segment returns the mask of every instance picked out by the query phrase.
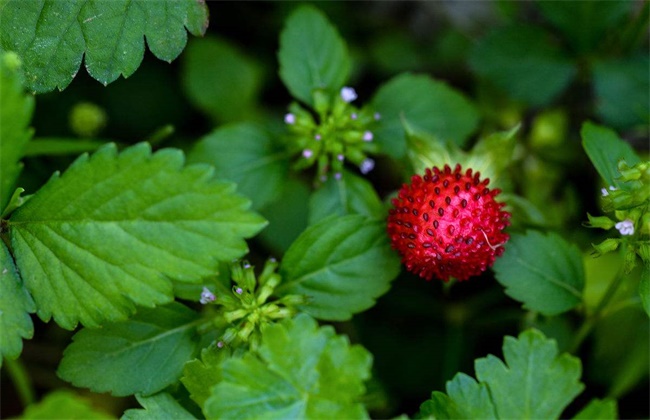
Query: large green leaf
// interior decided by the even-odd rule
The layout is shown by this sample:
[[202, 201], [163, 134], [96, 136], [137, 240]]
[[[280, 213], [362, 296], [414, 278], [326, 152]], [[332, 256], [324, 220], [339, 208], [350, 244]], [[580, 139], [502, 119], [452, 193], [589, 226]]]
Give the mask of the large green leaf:
[[197, 418], [190, 413], [170, 394], [163, 392], [148, 397], [144, 397], [140, 395], [136, 395], [137, 400], [144, 409], [132, 409], [126, 410], [120, 420], [145, 420], [149, 419], [154, 420], [192, 420]]
[[367, 309], [374, 305], [376, 299], [388, 290], [391, 282], [398, 274], [400, 267], [399, 256], [391, 249], [384, 220], [375, 220], [359, 215], [348, 215], [328, 218], [306, 229], [291, 246], [284, 256], [280, 270], [284, 282], [275, 290], [281, 296], [291, 294], [307, 295], [309, 302], [299, 308], [320, 320], [348, 320], [354, 314]]
[[476, 74], [488, 80], [506, 92], [514, 99], [520, 100], [532, 106], [542, 106], [548, 104], [558, 96], [571, 82], [576, 72], [575, 66], [541, 28], [530, 26], [518, 25], [497, 29], [479, 41], [469, 56], [469, 63]]
[[8, 357], [13, 359], [19, 356], [22, 351], [22, 339], [31, 339], [33, 335], [33, 324], [29, 313], [36, 310], [34, 303], [24, 286], [14, 264], [13, 259], [3, 241], [0, 241], [0, 362], [1, 367], [3, 358]]
[[25, 148], [32, 135], [32, 131], [28, 129], [34, 106], [34, 98], [30, 95], [25, 95], [23, 91], [23, 80], [20, 59], [13, 53], [0, 53], [0, 196], [0, 214], [5, 209], [14, 191], [17, 178], [22, 168], [20, 161], [24, 154]]
[[86, 387], [95, 392], [109, 392], [117, 396], [131, 395], [138, 393], [146, 395], [156, 393], [177, 380], [181, 375], [184, 364], [197, 353], [198, 340], [196, 336], [196, 327], [201, 321], [197, 313], [178, 303], [168, 305], [152, 309], [142, 309], [134, 318], [127, 321], [105, 325], [102, 329], [92, 329], [84, 328], [73, 336], [73, 343], [66, 348], [57, 372], [60, 377], [78, 387]]
[[493, 264], [497, 279], [506, 289], [506, 294], [523, 303], [525, 308], [539, 312], [545, 315], [555, 315], [570, 310], [582, 301], [582, 293], [584, 286], [584, 269], [580, 252], [576, 246], [567, 242], [556, 234], [552, 233], [545, 235], [536, 231], [529, 231], [523, 235], [514, 233], [506, 246], [505, 253]]
[[463, 95], [444, 83], [430, 78], [424, 75], [417, 75], [405, 73], [397, 76], [390, 80], [379, 88], [372, 100], [372, 105], [375, 110], [380, 113], [381, 117], [374, 132], [376, 141], [380, 144], [384, 152], [396, 158], [404, 156], [406, 152], [406, 146], [404, 130], [402, 124], [402, 118], [406, 119], [415, 131], [424, 131], [432, 135], [439, 140], [462, 146], [477, 127], [479, 119], [479, 115], [474, 104]]
[[530, 329], [520, 334], [518, 338], [505, 337], [503, 348], [505, 362], [492, 355], [475, 360], [475, 368], [478, 382], [466, 375], [460, 373], [447, 383], [447, 395], [434, 391], [432, 399], [422, 404], [420, 414], [440, 418], [458, 418], [481, 419], [499, 418], [506, 419], [549, 419], [558, 418], [566, 406], [583, 390], [584, 386], [579, 380], [581, 371], [581, 364], [579, 359], [567, 354], [558, 355], [556, 341], [547, 339], [540, 331]]
[[47, 321], [51, 316], [64, 328], [72, 329], [79, 321], [87, 326], [97, 326], [106, 321], [122, 320], [135, 311], [135, 304], [149, 306], [166, 303], [173, 299], [171, 279], [186, 282], [197, 282], [215, 272], [219, 261], [229, 261], [245, 254], [248, 250], [244, 239], [257, 233], [265, 224], [262, 218], [248, 210], [249, 202], [234, 192], [234, 185], [213, 180], [214, 170], [206, 165], [183, 166], [183, 155], [179, 150], [163, 149], [152, 155], [149, 145], [143, 143], [129, 148], [118, 154], [114, 145], [107, 145], [91, 156], [81, 155], [62, 176], [56, 174], [36, 194], [13, 214], [9, 226], [17, 266], [38, 307], [38, 316]]
[[322, 12], [312, 6], [303, 5], [298, 8], [290, 15], [280, 36], [280, 48], [278, 52], [278, 58], [280, 66], [279, 74], [284, 84], [293, 96], [307, 104], [313, 104], [312, 92], [317, 89], [324, 89], [335, 95], [348, 78], [351, 63], [345, 43], [337, 31], [330, 23]]
[[2, 48], [17, 52], [25, 63], [27, 88], [35, 92], [47, 92], [55, 88], [64, 89], [77, 74], [84, 56], [86, 69], [92, 77], [104, 84], [112, 82], [122, 75], [128, 78], [139, 66], [144, 56], [145, 41], [151, 51], [157, 58], [171, 62], [182, 52], [187, 40], [186, 27], [193, 35], [202, 35], [207, 28], [208, 15], [206, 3], [196, 0], [161, 0], [157, 1], [135, 0], [74, 0], [64, 1], [42, 0], [25, 1], [19, 0], [7, 0], [1, 4], [0, 41]]
[[215, 166], [218, 177], [236, 182], [238, 186], [238, 190], [252, 200], [254, 208], [260, 208], [277, 199], [286, 181], [289, 166], [288, 155], [274, 144], [272, 138], [260, 127], [251, 123], [238, 123], [220, 127], [201, 139], [188, 154], [188, 162], [197, 162], [208, 163]]
[[46, 395], [42, 400], [37, 403], [29, 405], [22, 414], [20, 418], [25, 420], [36, 419], [68, 419], [72, 420], [76, 419], [81, 420], [107, 420], [115, 418], [108, 414], [95, 408], [90, 400], [82, 397], [70, 391], [64, 390], [58, 390]]
[[611, 129], [588, 122], [584, 122], [581, 130], [582, 144], [584, 149], [592, 163], [605, 182], [611, 186], [622, 187], [616, 179], [620, 176], [617, 166], [620, 160], [625, 160], [628, 165], [632, 166], [641, 161], [630, 145], [624, 141]]
[[204, 411], [208, 418], [235, 418], [239, 419], [270, 418], [280, 419], [289, 418], [314, 419], [331, 418], [368, 418], [367, 413], [360, 399], [365, 390], [363, 382], [370, 377], [371, 354], [359, 345], [350, 345], [346, 337], [336, 335], [332, 326], [321, 327], [309, 316], [301, 314], [294, 319], [271, 325], [262, 331], [261, 344], [257, 350], [246, 354], [241, 358], [230, 358], [222, 364], [222, 380], [212, 389], [210, 398], [205, 403]]
[[255, 107], [255, 102], [260, 92], [261, 84], [261, 68], [253, 59], [245, 55], [234, 46], [224, 40], [214, 37], [203, 39], [193, 39], [184, 53], [182, 59], [182, 78], [183, 86], [189, 99], [202, 111], [218, 121], [229, 121], [250, 118], [250, 113]]

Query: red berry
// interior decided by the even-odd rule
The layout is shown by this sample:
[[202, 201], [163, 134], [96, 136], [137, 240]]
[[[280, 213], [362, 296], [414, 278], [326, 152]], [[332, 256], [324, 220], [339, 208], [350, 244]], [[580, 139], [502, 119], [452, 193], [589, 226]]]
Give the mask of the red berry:
[[408, 270], [430, 281], [434, 276], [446, 282], [451, 276], [461, 281], [480, 274], [493, 264], [496, 257], [502, 254], [509, 235], [502, 231], [509, 225], [510, 213], [501, 210], [505, 205], [494, 200], [501, 190], [487, 188], [490, 179], [481, 180], [479, 172], [472, 174], [472, 168], [463, 173], [459, 164], [453, 170], [447, 164], [442, 171], [436, 167], [427, 170], [424, 176], [414, 175], [411, 179], [411, 184], [404, 184], [399, 192], [398, 197], [392, 200], [393, 206], [388, 215], [388, 232], [393, 248], [401, 253], [403, 262]]

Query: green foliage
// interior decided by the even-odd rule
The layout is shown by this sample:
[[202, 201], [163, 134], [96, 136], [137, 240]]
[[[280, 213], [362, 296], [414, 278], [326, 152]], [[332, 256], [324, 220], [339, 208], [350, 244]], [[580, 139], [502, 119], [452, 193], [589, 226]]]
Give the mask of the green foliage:
[[506, 92], [513, 98], [524, 102], [532, 106], [540, 106], [547, 105], [559, 95], [569, 84], [575, 75], [576, 70], [573, 64], [556, 43], [541, 28], [530, 26], [517, 25], [497, 29], [485, 37], [481, 39], [469, 56], [469, 62], [474, 72], [479, 76], [489, 81]]
[[181, 381], [185, 387], [189, 392], [191, 397], [199, 406], [203, 407], [206, 401], [210, 397], [212, 387], [222, 380], [222, 375], [221, 364], [231, 356], [231, 352], [226, 348], [219, 349], [214, 345], [202, 350], [200, 359], [193, 359], [185, 364]]
[[198, 141], [188, 154], [188, 162], [192, 163], [196, 162], [207, 163], [214, 166], [219, 177], [237, 183], [238, 191], [250, 198], [255, 209], [260, 209], [275, 199], [284, 186], [289, 166], [287, 153], [279, 148], [274, 142], [270, 135], [257, 125], [250, 123], [237, 123], [220, 127]]
[[19, 160], [24, 156], [25, 148], [33, 134], [29, 128], [34, 106], [34, 98], [24, 94], [22, 84], [23, 79], [20, 59], [13, 53], [0, 53], [0, 113], [0, 213], [5, 209], [14, 191], [16, 181], [23, 167]]
[[182, 82], [188, 97], [196, 107], [217, 121], [226, 121], [239, 120], [250, 117], [251, 112], [255, 109], [261, 86], [261, 69], [257, 62], [247, 56], [233, 45], [222, 39], [212, 37], [192, 40], [183, 56]]
[[3, 18], [0, 24], [0, 45], [6, 50], [17, 52], [25, 63], [27, 88], [38, 93], [47, 92], [57, 88], [61, 90], [68, 86], [77, 73], [85, 55], [85, 68], [91, 76], [105, 85], [114, 81], [121, 75], [128, 77], [138, 68], [144, 56], [145, 40], [151, 51], [157, 58], [170, 62], [178, 56], [185, 46], [187, 40], [186, 27], [193, 35], [202, 35], [207, 27], [207, 8], [204, 3], [192, 0], [167, 0], [154, 2], [142, 0], [118, 0], [112, 1], [90, 0], [59, 1], [43, 0], [24, 2], [20, 0], [7, 0], [0, 5]]
[[166, 303], [173, 299], [170, 278], [186, 282], [196, 282], [215, 271], [218, 261], [228, 261], [246, 254], [247, 246], [243, 239], [257, 233], [264, 225], [263, 219], [247, 210], [249, 202], [234, 193], [234, 186], [213, 180], [213, 171], [210, 167], [196, 165], [183, 168], [183, 154], [179, 151], [168, 149], [151, 154], [150, 147], [143, 143], [127, 149], [118, 155], [113, 145], [104, 147], [90, 157], [83, 155], [62, 175], [55, 174], [28, 202], [17, 210], [8, 223], [17, 265], [38, 306], [38, 316], [47, 321], [52, 315], [60, 326], [71, 329], [80, 321], [87, 326], [97, 326], [106, 321], [122, 320], [135, 311], [135, 304], [147, 306]]
[[606, 399], [604, 400], [594, 399], [587, 404], [580, 412], [573, 417], [576, 420], [611, 420], [618, 419], [617, 410], [617, 404], [615, 400]]
[[369, 417], [359, 399], [365, 391], [363, 383], [370, 375], [371, 356], [362, 346], [350, 345], [346, 337], [336, 335], [332, 326], [319, 327], [313, 319], [303, 314], [293, 319], [267, 327], [262, 333], [262, 345], [256, 350], [245, 354], [241, 357], [231, 358], [222, 363], [222, 381], [212, 388], [211, 395], [205, 404], [204, 411], [208, 418], [237, 418], [241, 419], [262, 418], [364, 418]]
[[584, 283], [584, 271], [580, 251], [576, 246], [569, 243], [556, 234], [550, 233], [545, 235], [536, 231], [529, 231], [524, 234], [512, 234], [510, 240], [506, 245], [506, 252], [494, 263], [494, 270], [498, 281], [505, 287], [506, 294], [523, 303], [525, 308], [539, 312], [545, 315], [556, 315], [571, 309], [581, 302]]
[[470, 134], [474, 133], [479, 121], [479, 115], [473, 103], [463, 95], [440, 81], [435, 80], [423, 75], [417, 75], [405, 73], [397, 76], [382, 85], [375, 94], [370, 105], [382, 115], [375, 133], [375, 139], [382, 146], [382, 151], [394, 157], [399, 158], [405, 155], [406, 149], [402, 124], [402, 117], [417, 131], [424, 131], [429, 133], [439, 140], [454, 143], [460, 146], [465, 144]]
[[639, 287], [639, 296], [640, 296], [643, 308], [648, 316], [650, 316], [650, 268], [646, 265], [643, 270]]
[[607, 185], [621, 187], [622, 183], [617, 178], [619, 177], [618, 164], [619, 160], [625, 160], [627, 164], [631, 166], [641, 161], [630, 145], [625, 142], [611, 129], [588, 122], [585, 122], [582, 127], [581, 132], [583, 148], [589, 157], [593, 165]]
[[79, 396], [71, 391], [59, 390], [46, 395], [40, 402], [28, 406], [20, 418], [27, 420], [34, 419], [45, 419], [63, 418], [73, 420], [93, 420], [98, 419], [103, 420], [112, 419], [113, 417], [104, 412], [94, 408], [89, 400]]
[[351, 64], [346, 45], [344, 41], [322, 12], [311, 6], [300, 6], [287, 18], [285, 26], [280, 35], [280, 48], [278, 52], [278, 59], [280, 64], [279, 75], [285, 85], [293, 97], [309, 105], [314, 105], [314, 90], [321, 89], [333, 94], [338, 92], [348, 78]]
[[137, 400], [144, 409], [132, 409], [126, 410], [120, 420], [145, 420], [149, 419], [164, 420], [191, 420], [196, 418], [186, 410], [176, 401], [172, 395], [163, 392], [148, 397], [144, 397], [140, 395], [136, 395]]
[[136, 394], [152, 395], [178, 380], [181, 375], [184, 363], [197, 353], [196, 327], [201, 323], [198, 314], [177, 302], [154, 309], [142, 309], [130, 320], [112, 324], [106, 324], [100, 329], [82, 329], [73, 336], [73, 343], [67, 347], [57, 373], [63, 379], [78, 387], [86, 387], [95, 392], [109, 392], [114, 395], [121, 396]]
[[507, 336], [504, 340], [503, 349], [505, 362], [492, 355], [475, 360], [475, 368], [478, 382], [466, 375], [460, 373], [447, 383], [447, 395], [435, 391], [430, 399], [422, 405], [420, 415], [438, 418], [515, 418], [520, 419], [559, 418], [565, 407], [583, 390], [584, 386], [579, 380], [581, 371], [580, 360], [567, 354], [558, 355], [557, 345], [554, 340], [550, 340], [537, 330], [529, 329], [516, 338]]
[[27, 292], [17, 271], [10, 253], [5, 244], [0, 241], [0, 309], [0, 354], [0, 367], [5, 356], [14, 359], [19, 356], [22, 350], [22, 339], [31, 339], [33, 335], [33, 323], [28, 313], [36, 311], [33, 300]]
[[318, 319], [331, 320], [348, 320], [354, 314], [372, 307], [376, 299], [388, 290], [391, 282], [399, 272], [399, 259], [396, 253], [392, 251], [385, 230], [384, 220], [377, 221], [360, 215], [349, 215], [340, 217], [325, 219], [306, 229], [291, 246], [284, 256], [280, 269], [283, 281], [276, 291], [279, 296], [291, 294], [306, 295], [310, 301], [299, 308]]

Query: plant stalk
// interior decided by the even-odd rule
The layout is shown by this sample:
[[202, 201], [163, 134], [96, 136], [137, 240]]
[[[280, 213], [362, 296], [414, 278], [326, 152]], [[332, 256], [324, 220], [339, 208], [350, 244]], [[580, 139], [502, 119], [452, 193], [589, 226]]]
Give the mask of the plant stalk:
[[35, 392], [28, 373], [24, 366], [19, 359], [13, 360], [5, 358], [4, 361], [7, 372], [13, 383], [17, 392], [22, 405], [26, 407], [35, 402]]

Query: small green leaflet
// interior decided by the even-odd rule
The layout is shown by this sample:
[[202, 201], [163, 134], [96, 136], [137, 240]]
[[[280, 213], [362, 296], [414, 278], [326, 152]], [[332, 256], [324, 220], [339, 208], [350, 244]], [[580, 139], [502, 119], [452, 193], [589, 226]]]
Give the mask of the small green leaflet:
[[560, 314], [573, 308], [582, 301], [582, 293], [584, 286], [584, 270], [581, 253], [576, 246], [567, 242], [558, 235], [553, 233], [545, 235], [536, 231], [527, 231], [525, 235], [513, 234], [506, 245], [506, 249], [503, 255], [494, 262], [494, 269], [497, 280], [506, 288], [505, 292], [514, 299], [523, 303], [526, 309], [537, 311], [548, 316]]
[[171, 279], [198, 284], [202, 278], [214, 273], [220, 261], [230, 261], [245, 254], [248, 250], [244, 239], [255, 235], [266, 224], [261, 217], [248, 210], [249, 202], [234, 192], [234, 185], [214, 180], [214, 169], [206, 165], [183, 166], [183, 154], [178, 150], [164, 149], [152, 154], [149, 145], [141, 143], [118, 154], [114, 145], [107, 145], [91, 156], [81, 155], [62, 176], [56, 174], [20, 208], [14, 212], [9, 222], [10, 233], [17, 266], [38, 307], [38, 314], [44, 321], [53, 318], [62, 328], [73, 329], [79, 321], [86, 326], [99, 326], [105, 321], [123, 320], [133, 313], [136, 305], [152, 306], [169, 302], [173, 297]]
[[582, 144], [584, 149], [592, 163], [606, 184], [610, 186], [621, 187], [625, 184], [618, 183], [617, 179], [620, 175], [617, 164], [621, 160], [625, 160], [630, 167], [640, 162], [640, 159], [629, 144], [624, 141], [611, 129], [589, 122], [585, 122], [581, 128]]
[[82, 329], [73, 336], [73, 343], [67, 347], [57, 372], [60, 377], [78, 387], [86, 387], [97, 393], [108, 392], [116, 396], [139, 394], [150, 395], [161, 390], [179, 379], [185, 362], [193, 358], [197, 352], [198, 340], [196, 333], [196, 326], [202, 322], [197, 313], [178, 303], [168, 305], [152, 309], [142, 309], [132, 320], [106, 325], [99, 329]]
[[257, 350], [248, 352], [241, 358], [231, 358], [222, 363], [222, 381], [212, 389], [210, 398], [205, 403], [204, 412], [208, 418], [235, 418], [239, 419], [270, 418], [282, 419], [287, 418], [317, 419], [322, 418], [367, 418], [368, 414], [359, 399], [365, 393], [364, 381], [370, 378], [371, 354], [361, 346], [349, 344], [347, 337], [337, 336], [331, 326], [319, 327], [315, 320], [305, 314], [300, 314], [296, 318], [268, 326], [262, 333], [261, 344]]
[[475, 369], [478, 382], [466, 375], [459, 373], [446, 385], [447, 395], [439, 392], [434, 392], [431, 399], [421, 405], [420, 417], [431, 416], [438, 418], [494, 418], [507, 419], [512, 418], [521, 419], [558, 418], [567, 405], [583, 390], [584, 386], [579, 380], [581, 372], [581, 364], [578, 358], [565, 354], [558, 356], [556, 341], [547, 339], [540, 331], [530, 329], [520, 334], [518, 338], [506, 337], [503, 346], [505, 362], [492, 355], [475, 361]]
[[175, 400], [173, 396], [168, 393], [162, 392], [148, 397], [144, 397], [140, 395], [136, 395], [137, 400], [144, 409], [132, 409], [126, 410], [120, 420], [149, 420], [153, 419], [160, 420], [192, 420], [196, 418], [191, 414]]
[[283, 283], [276, 289], [276, 293], [281, 296], [291, 294], [306, 295], [310, 301], [299, 309], [319, 319], [328, 320], [348, 320], [354, 314], [372, 307], [376, 299], [388, 290], [391, 282], [400, 271], [400, 261], [398, 255], [391, 248], [383, 220], [370, 219], [361, 215], [347, 215], [340, 217], [330, 217], [306, 229], [296, 240], [285, 254], [280, 267]]
[[617, 403], [615, 400], [605, 399], [606, 400], [593, 399], [590, 403], [579, 412], [574, 418], [576, 420], [613, 420], [618, 419], [617, 407]]
[[91, 401], [76, 394], [70, 391], [59, 390], [46, 395], [40, 402], [28, 406], [22, 414], [20, 418], [25, 420], [34, 419], [62, 419], [109, 420], [114, 418], [114, 417], [93, 407]]
[[22, 351], [22, 339], [31, 339], [33, 335], [33, 324], [29, 312], [33, 313], [36, 309], [33, 301], [23, 286], [22, 281], [15, 268], [13, 260], [4, 242], [0, 241], [0, 365], [5, 357], [16, 359]]
[[34, 108], [34, 98], [30, 95], [24, 95], [22, 83], [23, 79], [20, 59], [13, 53], [0, 53], [0, 183], [0, 215], [7, 205], [15, 189], [15, 183], [23, 166], [19, 160], [24, 156], [25, 148], [32, 135], [32, 131], [28, 128]]
[[309, 105], [313, 105], [313, 92], [317, 89], [327, 90], [331, 94], [337, 94], [347, 79], [350, 71], [351, 63], [345, 42], [323, 13], [312, 6], [303, 6], [298, 8], [290, 15], [280, 36], [280, 48], [278, 52], [278, 58], [280, 66], [279, 74], [283, 82], [293, 97]]
[[63, 90], [77, 74], [84, 56], [86, 69], [91, 76], [105, 85], [114, 81], [121, 75], [128, 78], [139, 66], [145, 53], [145, 41], [152, 53], [159, 59], [171, 62], [182, 52], [187, 40], [186, 29], [195, 35], [203, 35], [208, 25], [208, 13], [206, 3], [195, 0], [160, 0], [156, 1], [136, 0], [70, 0], [66, 1], [36, 0], [26, 2], [21, 0], [8, 0], [1, 5], [2, 19], [0, 23], [0, 43], [3, 49], [17, 52], [25, 63], [27, 87], [34, 92], [43, 93], [57, 88]]
[[211, 396], [211, 388], [215, 385], [220, 382], [222, 378], [221, 363], [231, 356], [231, 351], [226, 348], [217, 348], [215, 344], [202, 350], [200, 359], [193, 359], [185, 364], [181, 381], [190, 394], [190, 396], [199, 406], [203, 407], [206, 400]]

